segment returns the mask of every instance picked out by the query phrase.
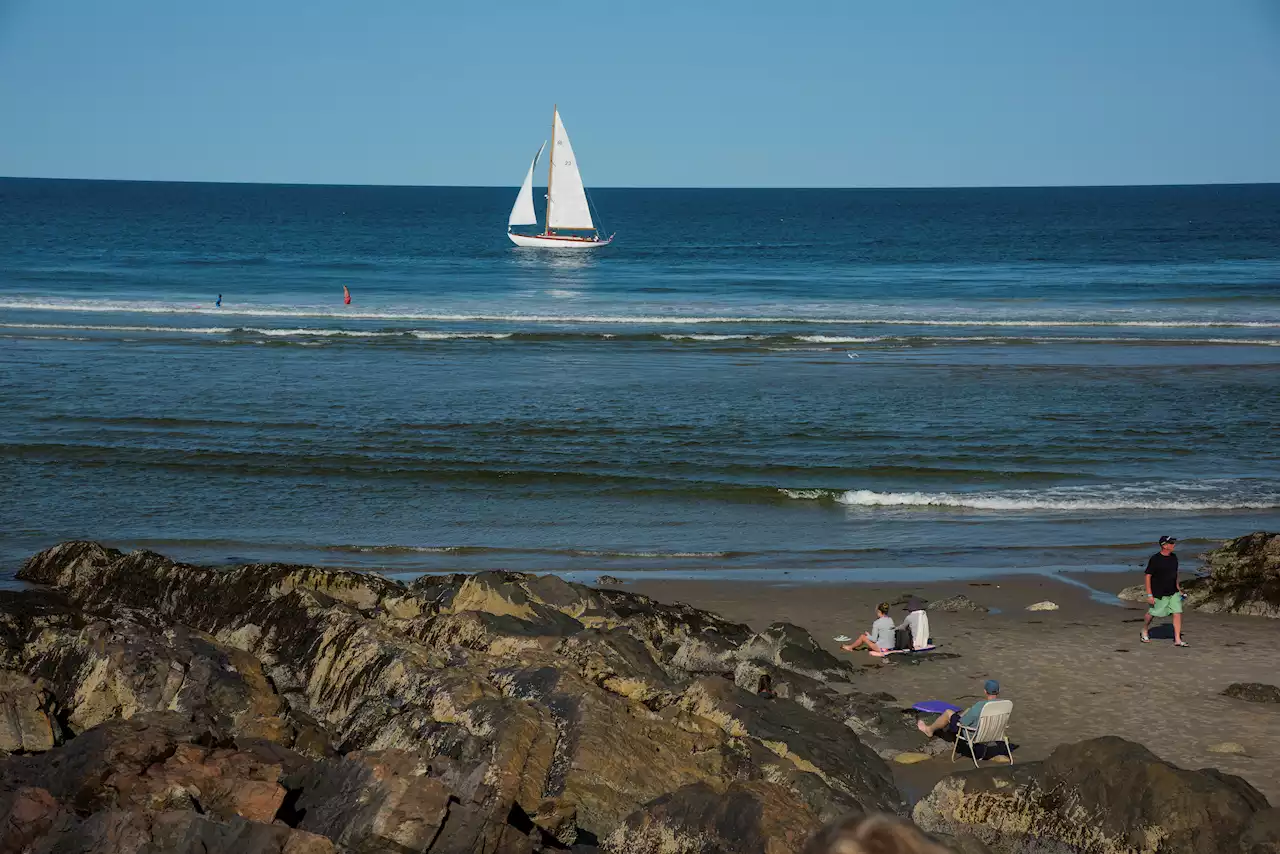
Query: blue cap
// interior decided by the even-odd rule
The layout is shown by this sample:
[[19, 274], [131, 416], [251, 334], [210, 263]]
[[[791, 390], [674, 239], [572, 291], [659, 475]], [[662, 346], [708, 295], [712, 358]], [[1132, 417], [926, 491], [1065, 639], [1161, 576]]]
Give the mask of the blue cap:
[[987, 694], [992, 695], [998, 695], [1000, 691], [1000, 686], [998, 680], [990, 679], [984, 683], [984, 689]]

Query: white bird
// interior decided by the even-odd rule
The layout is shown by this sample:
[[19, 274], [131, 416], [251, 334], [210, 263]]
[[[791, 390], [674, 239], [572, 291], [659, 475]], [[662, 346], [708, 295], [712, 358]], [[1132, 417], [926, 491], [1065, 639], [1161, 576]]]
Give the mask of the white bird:
[[849, 358], [853, 359], [854, 358], [859, 358], [859, 355], [855, 353], [850, 352], [846, 354]]

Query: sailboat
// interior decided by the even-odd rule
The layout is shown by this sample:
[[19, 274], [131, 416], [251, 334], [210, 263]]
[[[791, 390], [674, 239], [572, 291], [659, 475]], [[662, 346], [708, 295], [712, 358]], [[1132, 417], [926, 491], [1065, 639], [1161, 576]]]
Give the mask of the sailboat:
[[557, 108], [553, 110], [552, 136], [549, 156], [546, 224], [541, 234], [527, 234], [513, 231], [513, 227], [538, 224], [532, 189], [534, 170], [547, 144], [541, 146], [530, 166], [509, 216], [508, 236], [517, 246], [565, 249], [588, 249], [610, 244], [613, 236], [603, 237], [593, 218], [575, 154]]

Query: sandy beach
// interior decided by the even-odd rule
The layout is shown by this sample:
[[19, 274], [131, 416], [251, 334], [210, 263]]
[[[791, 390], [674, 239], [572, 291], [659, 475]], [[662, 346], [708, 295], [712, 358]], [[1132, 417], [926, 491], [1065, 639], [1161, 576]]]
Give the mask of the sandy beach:
[[[959, 657], [883, 664], [860, 651], [851, 657], [861, 668], [862, 690], [889, 692], [907, 705], [926, 699], [944, 699], [963, 705], [980, 698], [982, 680], [996, 678], [1015, 705], [1011, 731], [1016, 762], [1041, 759], [1060, 744], [1112, 734], [1143, 744], [1161, 758], [1187, 768], [1213, 767], [1245, 778], [1275, 802], [1280, 801], [1280, 706], [1252, 703], [1220, 695], [1233, 682], [1276, 682], [1275, 646], [1280, 625], [1267, 618], [1187, 613], [1184, 625], [1190, 648], [1174, 648], [1170, 629], [1154, 630], [1151, 644], [1139, 643], [1143, 608], [1133, 604], [1105, 604], [1071, 581], [1051, 576], [1010, 576], [984, 580], [909, 584], [792, 585], [685, 581], [639, 582], [625, 587], [665, 601], [681, 601], [760, 628], [779, 620], [805, 627], [831, 651], [843, 656], [833, 638], [843, 633], [854, 637], [870, 625], [875, 604], [910, 592], [932, 600], [962, 593], [997, 613], [931, 613], [931, 632], [942, 651]], [[955, 768], [947, 754], [912, 766], [894, 765], [903, 792], [914, 798]], [[1142, 580], [1139, 573], [1089, 573], [1074, 578], [1111, 594]], [[1245, 756], [1214, 753], [1211, 745], [1234, 741], [1246, 749]], [[1061, 606], [1057, 611], [1027, 612], [1026, 606], [1047, 599]]]

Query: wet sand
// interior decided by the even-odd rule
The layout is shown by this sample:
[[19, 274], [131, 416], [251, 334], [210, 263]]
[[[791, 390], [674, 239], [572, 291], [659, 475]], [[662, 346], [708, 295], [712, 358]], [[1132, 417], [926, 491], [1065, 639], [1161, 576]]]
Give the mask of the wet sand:
[[[1251, 703], [1219, 695], [1230, 682], [1280, 683], [1276, 654], [1280, 620], [1187, 613], [1184, 625], [1189, 648], [1174, 648], [1168, 619], [1157, 620], [1150, 645], [1139, 642], [1144, 607], [1136, 603], [1110, 604], [1096, 599], [1073, 579], [1110, 594], [1142, 581], [1141, 573], [1088, 573], [1068, 577], [1028, 576], [913, 584], [819, 584], [797, 585], [700, 581], [643, 581], [625, 587], [663, 601], [681, 601], [760, 628], [779, 620], [804, 626], [828, 649], [859, 664], [860, 689], [894, 694], [905, 707], [924, 699], [943, 699], [964, 705], [979, 698], [985, 678], [999, 679], [1003, 697], [1015, 702], [1011, 728], [1015, 762], [1043, 758], [1058, 744], [1114, 734], [1142, 744], [1158, 756], [1184, 768], [1213, 767], [1244, 778], [1280, 805], [1280, 705]], [[956, 653], [960, 658], [883, 664], [864, 653], [841, 653], [835, 635], [856, 636], [870, 627], [876, 603], [909, 593], [933, 600], [961, 593], [999, 613], [930, 613], [931, 633], [942, 652]], [[948, 754], [911, 766], [895, 766], [905, 791], [917, 797], [942, 775], [973, 764], [961, 756], [953, 767]], [[1236, 741], [1248, 752], [1243, 756], [1209, 752], [1210, 745]], [[1058, 611], [1028, 612], [1026, 606], [1047, 599], [1061, 606]]]

